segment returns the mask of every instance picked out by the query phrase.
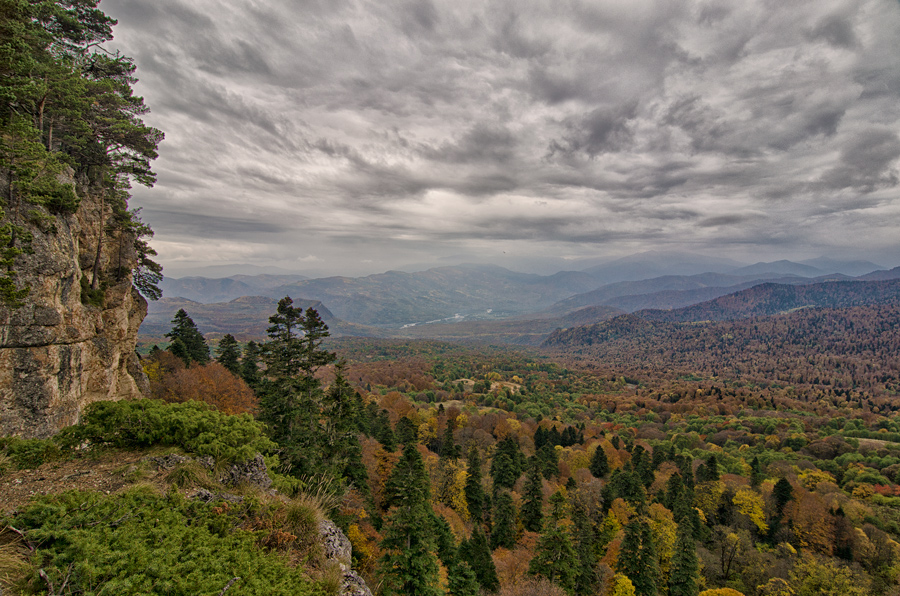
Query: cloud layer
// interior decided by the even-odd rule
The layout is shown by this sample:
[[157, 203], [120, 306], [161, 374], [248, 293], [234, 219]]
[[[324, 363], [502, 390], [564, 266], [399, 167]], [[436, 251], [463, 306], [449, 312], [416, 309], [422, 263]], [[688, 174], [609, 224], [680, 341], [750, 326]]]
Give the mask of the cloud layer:
[[117, 19], [115, 47], [137, 59], [140, 91], [152, 110], [147, 121], [165, 131], [156, 188], [134, 192], [157, 236], [154, 244], [170, 272], [189, 265], [249, 262], [305, 270], [311, 262], [336, 273], [357, 273], [449, 256], [595, 256], [674, 248], [735, 256], [900, 255], [898, 171], [900, 164], [900, 3], [875, 0], [718, 1], [622, 0], [453, 0], [233, 0], [104, 0], [101, 7]]

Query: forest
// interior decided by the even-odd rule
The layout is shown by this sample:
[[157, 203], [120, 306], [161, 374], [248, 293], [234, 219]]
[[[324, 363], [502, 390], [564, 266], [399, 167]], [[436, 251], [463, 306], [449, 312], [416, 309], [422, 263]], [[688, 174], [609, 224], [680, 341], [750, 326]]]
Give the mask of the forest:
[[252, 414], [264, 423], [283, 474], [305, 484], [327, 476], [339, 498], [331, 514], [352, 541], [355, 566], [377, 593], [384, 594], [745, 594], [896, 594], [900, 573], [900, 425], [895, 418], [900, 330], [896, 305], [805, 310], [776, 316], [700, 324], [646, 322], [629, 316], [564, 334], [549, 348], [528, 350], [426, 341], [332, 338], [314, 309], [294, 308], [286, 298], [272, 317], [268, 341], [240, 344], [227, 334], [212, 350], [184, 310], [174, 317], [168, 349], [155, 348], [145, 362], [154, 397], [165, 402], [205, 401], [228, 415]]

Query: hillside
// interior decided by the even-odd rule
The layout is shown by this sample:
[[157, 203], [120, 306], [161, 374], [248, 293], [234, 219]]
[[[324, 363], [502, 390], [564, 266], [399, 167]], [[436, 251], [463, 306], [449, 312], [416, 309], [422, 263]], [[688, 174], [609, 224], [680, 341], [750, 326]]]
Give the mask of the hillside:
[[[265, 339], [270, 318], [275, 313], [278, 301], [272, 298], [257, 296], [246, 296], [222, 303], [201, 303], [183, 298], [163, 298], [152, 303], [140, 331], [143, 342], [152, 341], [164, 341], [163, 336], [172, 329], [172, 318], [179, 309], [184, 309], [197, 325], [200, 331], [210, 339], [216, 339], [229, 332], [241, 341]], [[314, 308], [330, 328], [332, 335], [378, 336], [380, 332], [376, 329], [344, 322], [338, 319], [320, 301], [299, 299], [294, 301], [294, 306], [302, 308]]]
[[648, 320], [670, 322], [721, 321], [773, 315], [803, 308], [837, 308], [881, 304], [892, 304], [900, 302], [900, 279], [881, 281], [840, 281], [801, 285], [765, 283], [705, 302], [682, 308], [668, 311], [658, 310], [644, 310], [634, 314]]

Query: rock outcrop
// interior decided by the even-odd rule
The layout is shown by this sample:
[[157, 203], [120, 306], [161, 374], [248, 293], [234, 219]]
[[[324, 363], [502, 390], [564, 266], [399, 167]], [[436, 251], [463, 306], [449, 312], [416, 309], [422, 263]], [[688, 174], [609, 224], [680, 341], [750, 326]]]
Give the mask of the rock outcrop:
[[[7, 208], [7, 217], [17, 217], [16, 223], [32, 234], [29, 251], [15, 258], [18, 287], [31, 287], [23, 307], [12, 309], [0, 306], [0, 435], [20, 435], [26, 437], [46, 437], [77, 421], [84, 407], [93, 401], [140, 397], [147, 392], [148, 386], [135, 350], [138, 329], [147, 311], [147, 302], [132, 286], [131, 272], [137, 260], [132, 234], [110, 230], [112, 211], [89, 187], [78, 189], [82, 200], [76, 214], [51, 216], [43, 208], [27, 205], [28, 216], [14, 214]], [[98, 239], [101, 243], [98, 273], [105, 285], [99, 306], [82, 303], [82, 277], [90, 279], [97, 255]], [[0, 177], [0, 192], [6, 197], [8, 182]]]

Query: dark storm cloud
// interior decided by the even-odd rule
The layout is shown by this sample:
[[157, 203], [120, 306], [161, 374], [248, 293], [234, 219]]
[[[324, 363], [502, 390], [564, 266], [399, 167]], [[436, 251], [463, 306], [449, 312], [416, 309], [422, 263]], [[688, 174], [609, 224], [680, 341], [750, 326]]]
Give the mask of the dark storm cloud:
[[712, 251], [757, 243], [799, 251], [839, 249], [859, 243], [874, 251], [896, 246], [898, 233], [885, 221], [899, 221], [900, 61], [895, 50], [900, 34], [900, 4], [878, 0], [800, 0], [793, 2], [702, 0], [532, 0], [455, 0], [320, 0], [216, 3], [211, 0], [103, 0], [103, 8], [118, 20], [116, 47], [136, 58], [141, 92], [152, 111], [147, 120], [166, 132], [154, 190], [136, 190], [164, 262], [203, 260], [194, 238], [216, 245], [212, 260], [327, 260], [330, 253], [346, 267], [365, 244], [372, 270], [384, 269], [409, 247], [420, 261], [491, 245], [562, 255], [585, 255], [682, 243]]

